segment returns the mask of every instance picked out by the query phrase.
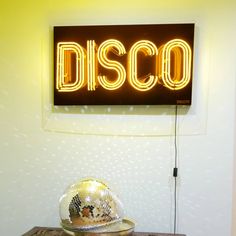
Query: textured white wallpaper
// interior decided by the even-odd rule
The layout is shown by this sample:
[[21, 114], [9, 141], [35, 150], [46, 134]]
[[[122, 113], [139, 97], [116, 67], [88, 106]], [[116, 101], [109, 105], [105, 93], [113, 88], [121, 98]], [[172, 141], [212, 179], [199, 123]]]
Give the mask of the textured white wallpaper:
[[4, 1], [0, 2], [0, 158], [1, 162], [0, 169], [0, 235], [18, 236], [37, 225], [46, 226], [59, 226], [58, 201], [65, 188], [74, 181], [83, 177], [92, 176], [105, 180], [117, 192], [124, 204], [126, 215], [137, 222], [136, 231], [171, 232], [173, 228], [173, 186], [172, 169], [174, 160], [173, 131], [173, 107], [122, 107], [115, 109], [111, 107], [92, 108], [87, 107], [55, 109], [51, 105], [52, 90], [48, 81], [52, 75], [51, 60], [52, 25], [157, 23], [196, 22], [193, 99], [193, 104], [189, 110], [181, 107], [178, 126], [178, 144], [179, 166], [178, 189], [178, 232], [191, 236], [230, 236], [232, 216], [232, 200], [234, 145], [236, 54], [236, 2], [228, 0], [223, 2], [207, 1], [161, 1], [157, 0], [135, 1], [108, 1], [104, 0], [92, 1], [73, 0], [67, 1], [56, 0], [28, 1]]

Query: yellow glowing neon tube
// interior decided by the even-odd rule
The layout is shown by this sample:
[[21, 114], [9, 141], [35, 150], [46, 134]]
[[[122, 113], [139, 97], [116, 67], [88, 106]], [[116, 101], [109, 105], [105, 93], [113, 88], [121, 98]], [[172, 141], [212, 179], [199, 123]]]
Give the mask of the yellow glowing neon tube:
[[[68, 92], [75, 91], [83, 87], [85, 78], [84, 68], [85, 66], [85, 56], [84, 49], [78, 44], [74, 42], [59, 42], [57, 45], [57, 68], [56, 83], [56, 87], [59, 92]], [[71, 81], [73, 81], [72, 77], [71, 64], [71, 55], [74, 53], [76, 56], [76, 63], [75, 61], [76, 66], [75, 73], [74, 72], [75, 76], [74, 82]]]
[[97, 56], [99, 63], [105, 68], [110, 70], [114, 70], [116, 71], [118, 76], [117, 76], [116, 80], [112, 81], [111, 81], [106, 77], [108, 76], [100, 75], [97, 77], [99, 82], [102, 87], [108, 90], [115, 90], [121, 87], [125, 81], [126, 77], [126, 73], [125, 69], [122, 64], [116, 61], [108, 59], [107, 56], [108, 52], [111, 51], [117, 55], [121, 56], [127, 53], [126, 52], [125, 48], [121, 42], [117, 40], [113, 39], [108, 39], [101, 44], [98, 49]]
[[182, 49], [181, 51], [180, 47], [174, 47], [173, 49], [172, 47], [172, 51], [174, 55], [174, 57], [173, 55], [174, 60], [171, 60], [171, 64], [174, 63], [174, 68], [172, 73], [174, 74], [171, 76], [173, 76], [172, 81], [178, 81], [180, 77], [181, 78], [183, 70], [182, 72], [183, 65], [182, 67]]
[[95, 50], [96, 46], [95, 41], [93, 40], [88, 40], [87, 43], [87, 87], [88, 91], [94, 91], [96, 88], [96, 63], [95, 65], [96, 60], [95, 56], [96, 56]]
[[[173, 39], [164, 45], [162, 53], [162, 80], [165, 86], [170, 89], [173, 90], [179, 90], [185, 87], [189, 82], [191, 78], [191, 74], [192, 52], [190, 47], [186, 41], [179, 39]], [[175, 60], [175, 70], [173, 78], [171, 76], [171, 52], [175, 53], [174, 54]], [[180, 64], [181, 65], [180, 61], [182, 61], [182, 68], [181, 68]]]
[[[157, 60], [158, 50], [154, 43], [150, 41], [146, 40], [141, 40], [137, 42], [130, 48], [128, 63], [129, 61], [129, 82], [134, 89], [141, 91], [147, 91], [151, 89], [156, 85], [159, 76], [150, 74], [140, 78], [138, 78], [138, 69], [137, 56], [138, 52], [143, 52], [145, 56], [156, 56], [154, 60]], [[156, 66], [157, 62], [155, 62]], [[141, 65], [139, 62], [139, 66]]]

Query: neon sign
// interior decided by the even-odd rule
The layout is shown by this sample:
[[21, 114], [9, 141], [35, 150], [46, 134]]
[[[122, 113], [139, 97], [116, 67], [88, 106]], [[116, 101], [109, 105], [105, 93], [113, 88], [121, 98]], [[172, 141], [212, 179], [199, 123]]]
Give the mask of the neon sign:
[[194, 24], [173, 24], [169, 25], [142, 25], [110, 26], [76, 26], [54, 27], [54, 105], [141, 105], [146, 104], [150, 105], [155, 104], [191, 104], [192, 76], [193, 52]]

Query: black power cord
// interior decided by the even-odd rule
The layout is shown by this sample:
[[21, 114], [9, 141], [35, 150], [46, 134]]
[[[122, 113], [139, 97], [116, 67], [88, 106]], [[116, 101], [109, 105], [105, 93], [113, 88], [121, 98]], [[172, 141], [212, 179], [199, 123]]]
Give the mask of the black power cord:
[[174, 182], [174, 230], [173, 228], [174, 235], [176, 234], [177, 224], [177, 185], [178, 167], [178, 161], [177, 144], [177, 122], [178, 110], [178, 106], [176, 103], [175, 110], [175, 114], [174, 131], [174, 164], [173, 172]]

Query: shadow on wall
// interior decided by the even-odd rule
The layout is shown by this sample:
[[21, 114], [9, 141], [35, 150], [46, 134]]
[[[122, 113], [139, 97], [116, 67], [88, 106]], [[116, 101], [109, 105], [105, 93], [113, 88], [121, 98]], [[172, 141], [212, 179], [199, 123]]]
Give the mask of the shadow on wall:
[[[114, 106], [100, 105], [98, 106], [52, 106], [52, 113], [73, 114], [80, 114], [82, 109], [83, 113], [83, 114], [92, 115], [102, 114], [105, 115], [160, 115], [173, 115], [174, 107], [174, 105], [143, 105], [137, 106], [139, 105], [131, 106], [124, 106], [120, 105]], [[180, 109], [178, 109], [178, 111], [179, 115], [183, 115], [187, 114], [189, 109], [190, 109], [190, 106], [184, 106], [178, 105]]]

